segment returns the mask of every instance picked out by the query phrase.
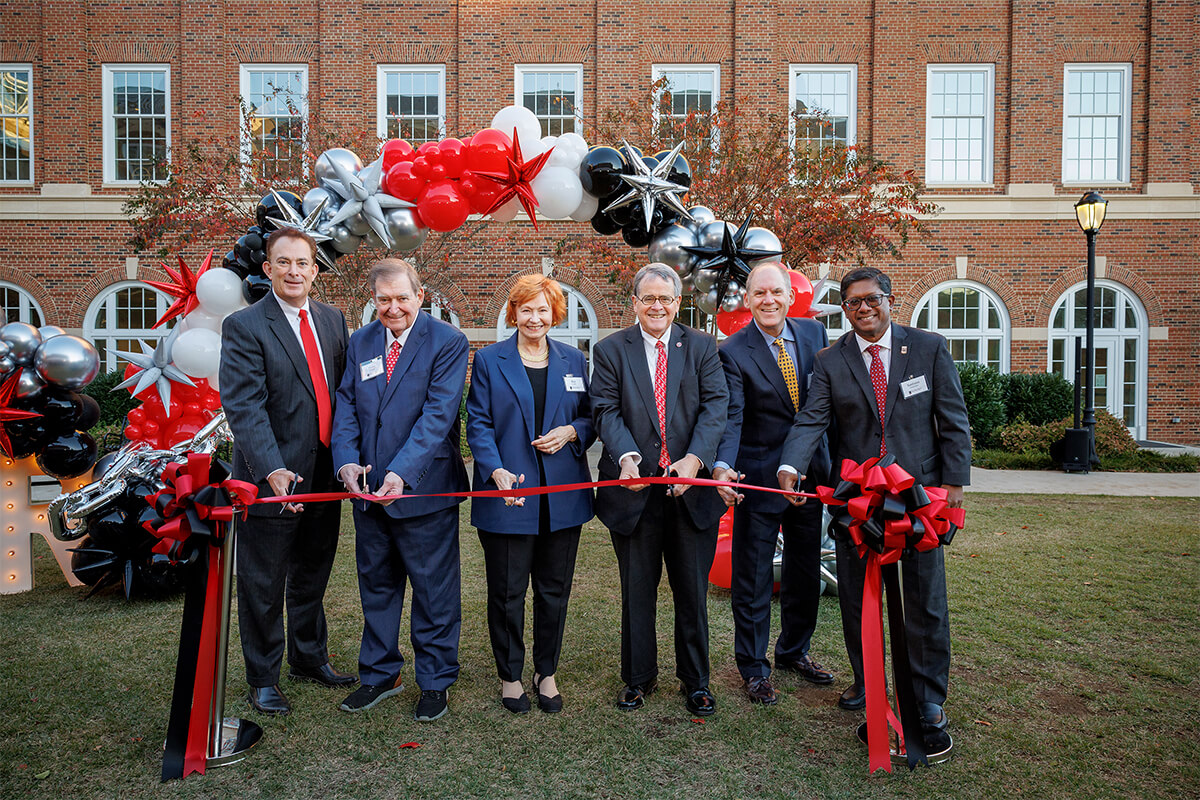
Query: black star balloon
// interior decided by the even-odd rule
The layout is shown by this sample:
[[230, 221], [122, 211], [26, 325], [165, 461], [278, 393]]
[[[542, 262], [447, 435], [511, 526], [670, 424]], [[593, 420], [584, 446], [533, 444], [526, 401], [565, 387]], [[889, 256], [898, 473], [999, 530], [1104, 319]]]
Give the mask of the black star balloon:
[[782, 250], [750, 248], [746, 246], [746, 235], [751, 226], [752, 217], [748, 216], [735, 233], [730, 233], [728, 225], [725, 225], [721, 245], [716, 247], [698, 245], [694, 246], [684, 245], [682, 249], [698, 257], [700, 261], [695, 265], [694, 270], [708, 269], [717, 271], [720, 276], [717, 283], [723, 288], [731, 279], [744, 283], [752, 268], [752, 263], [781, 256]]

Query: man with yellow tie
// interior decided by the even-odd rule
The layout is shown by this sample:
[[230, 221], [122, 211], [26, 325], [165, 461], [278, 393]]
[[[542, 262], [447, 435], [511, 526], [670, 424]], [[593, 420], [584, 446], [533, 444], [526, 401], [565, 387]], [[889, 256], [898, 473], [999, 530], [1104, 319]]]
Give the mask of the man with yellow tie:
[[[775, 646], [775, 669], [793, 671], [812, 684], [830, 684], [834, 676], [809, 656], [809, 645], [815, 628], [820, 590], [821, 505], [815, 502], [793, 507], [781, 495], [720, 489], [724, 501], [735, 508], [731, 546], [732, 572], [731, 597], [735, 628], [735, 659], [751, 701], [771, 705], [778, 701], [766, 655], [770, 642], [771, 602], [777, 534], [782, 529], [785, 542], [780, 592], [781, 632]], [[788, 269], [776, 262], [757, 265], [747, 278], [747, 302], [754, 321], [724, 341], [718, 349], [730, 392], [728, 419], [714, 466], [714, 479], [734, 481], [740, 479], [756, 485], [773, 486], [784, 439], [798, 409], [803, 406], [816, 352], [829, 345], [825, 327], [813, 320], [787, 317], [795, 298]], [[826, 481], [829, 469], [828, 449], [822, 443], [808, 466], [802, 492]]]

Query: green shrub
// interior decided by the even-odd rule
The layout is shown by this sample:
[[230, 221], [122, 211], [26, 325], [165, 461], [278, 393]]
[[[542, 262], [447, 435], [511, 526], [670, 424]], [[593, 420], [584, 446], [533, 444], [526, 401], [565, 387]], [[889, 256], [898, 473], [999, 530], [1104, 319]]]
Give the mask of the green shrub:
[[977, 447], [988, 447], [991, 443], [994, 432], [1006, 422], [1004, 398], [1004, 378], [997, 370], [972, 361], [957, 365], [967, 408], [972, 438]]
[[1011, 421], [1022, 419], [1034, 425], [1039, 425], [1060, 420], [1073, 413], [1074, 388], [1072, 384], [1056, 373], [1017, 373], [1004, 375], [1004, 400], [1007, 419]]
[[[1067, 428], [1073, 426], [1073, 416], [1061, 420], [1040, 425], [1034, 425], [1022, 419], [997, 429], [992, 438], [995, 447], [1009, 453], [1036, 454], [1048, 454], [1051, 443], [1062, 438]], [[1096, 412], [1096, 424], [1095, 431], [1097, 455], [1102, 461], [1116, 457], [1128, 457], [1138, 453], [1139, 447], [1122, 420], [1099, 408]]]
[[118, 425], [123, 428], [126, 414], [141, 402], [132, 397], [127, 389], [112, 391], [116, 385], [124, 380], [123, 370], [115, 370], [101, 374], [83, 389], [82, 393], [89, 395], [96, 400], [100, 408], [100, 416], [97, 426], [109, 426]]
[[1056, 465], [1047, 452], [1026, 451], [1022, 452], [1010, 452], [999, 449], [982, 449], [974, 451], [972, 458], [973, 466], [989, 469], [1034, 470], [1047, 470], [1054, 469]]

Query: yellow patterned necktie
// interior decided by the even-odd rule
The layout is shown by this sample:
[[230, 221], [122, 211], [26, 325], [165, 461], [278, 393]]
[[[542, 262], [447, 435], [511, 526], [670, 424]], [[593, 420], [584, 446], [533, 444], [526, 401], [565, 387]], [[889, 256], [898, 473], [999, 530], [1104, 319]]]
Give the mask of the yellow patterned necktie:
[[774, 343], [778, 351], [777, 361], [793, 404], [794, 409], [799, 410], [799, 393], [797, 376], [794, 364], [787, 352], [783, 337], [775, 339]]

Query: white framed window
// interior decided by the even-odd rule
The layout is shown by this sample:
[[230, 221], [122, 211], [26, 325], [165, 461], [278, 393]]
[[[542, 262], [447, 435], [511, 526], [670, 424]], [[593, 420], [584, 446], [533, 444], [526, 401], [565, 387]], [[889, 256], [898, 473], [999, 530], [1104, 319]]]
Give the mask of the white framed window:
[[533, 111], [540, 121], [543, 136], [557, 136], [570, 132], [578, 132], [582, 124], [582, 91], [583, 75], [582, 64], [540, 64], [514, 65], [515, 104]]
[[252, 157], [262, 154], [260, 168], [263, 178], [294, 173], [296, 159], [302, 160], [307, 127], [308, 66], [304, 64], [242, 64], [240, 68], [240, 95], [244, 111], [242, 123], [242, 157], [248, 163]]
[[18, 286], [8, 282], [0, 281], [0, 326], [12, 322], [22, 322], [38, 327], [43, 326], [45, 318], [40, 307], [30, 294]]
[[1104, 64], [1065, 64], [1064, 69], [1063, 177], [1064, 184], [1120, 184], [1130, 182], [1131, 86], [1132, 69], [1129, 63]]
[[804, 146], [810, 149], [817, 149], [833, 144], [848, 146], [856, 144], [857, 90], [857, 76], [858, 68], [856, 64], [790, 64], [789, 69], [789, 95], [791, 102], [790, 135], [794, 146]]
[[[448, 305], [438, 299], [430, 297], [428, 293], [421, 309], [427, 312], [436, 319], [448, 322], [457, 328], [461, 327], [458, 315], [449, 309]], [[376, 316], [376, 308], [373, 299], [368, 299], [364, 307], [361, 319], [361, 325], [365, 326], [374, 320]]]
[[[579, 349], [590, 359], [591, 350], [598, 340], [598, 328], [595, 310], [589, 301], [575, 288], [561, 282], [559, 283], [567, 302], [567, 315], [560, 324], [552, 328], [548, 334], [550, 338]], [[499, 312], [496, 328], [497, 342], [512, 335], [516, 329], [506, 324], [507, 303]]]
[[833, 313], [816, 318], [826, 328], [829, 341], [833, 342], [852, 329], [845, 315], [841, 309], [842, 297], [840, 291], [840, 284], [835, 281], [827, 281], [820, 293], [814, 300], [814, 304], [825, 304], [836, 306], [839, 310]]
[[0, 183], [33, 183], [33, 137], [32, 66], [25, 64], [0, 64], [0, 148]]
[[[1123, 420], [1135, 438], [1144, 439], [1146, 435], [1148, 332], [1147, 316], [1140, 301], [1128, 288], [1109, 280], [1097, 279], [1095, 283], [1094, 315], [1095, 374], [1093, 384], [1095, 409], [1105, 409]], [[1087, 304], [1086, 299], [1086, 283], [1081, 282], [1068, 289], [1052, 307], [1047, 370], [1057, 373], [1074, 383], [1076, 366], [1076, 338], [1086, 347]]]
[[992, 180], [994, 93], [994, 64], [928, 64], [927, 68], [926, 119], [926, 181], [930, 184], [990, 184]]
[[1009, 372], [1010, 327], [1006, 306], [995, 293], [980, 284], [967, 281], [953, 281], [937, 285], [924, 295], [915, 306], [914, 323], [917, 328], [938, 333], [946, 338], [952, 357], [956, 363], [976, 362], [993, 368], [1000, 372]]
[[717, 136], [709, 120], [716, 111], [721, 96], [720, 64], [654, 64], [652, 68], [651, 80], [655, 84], [665, 79], [666, 83], [654, 105], [655, 120], [667, 118], [683, 129], [685, 137], [688, 141], [684, 149], [694, 152], [705, 146], [715, 147]]
[[127, 65], [107, 64], [102, 67], [103, 159], [103, 179], [105, 183], [134, 184], [144, 181], [160, 181], [165, 179], [170, 146], [170, 65], [131, 64]]
[[138, 281], [124, 281], [105, 287], [89, 306], [84, 319], [84, 337], [92, 342], [99, 352], [102, 372], [120, 368], [125, 362], [115, 354], [115, 350], [138, 353], [142, 352], [139, 342], [143, 341], [152, 345], [165, 336], [174, 325], [175, 319], [156, 329], [151, 328], [168, 309], [170, 297]]
[[416, 146], [433, 141], [440, 141], [445, 134], [445, 65], [378, 65], [377, 70], [377, 133], [381, 139], [403, 139]]

